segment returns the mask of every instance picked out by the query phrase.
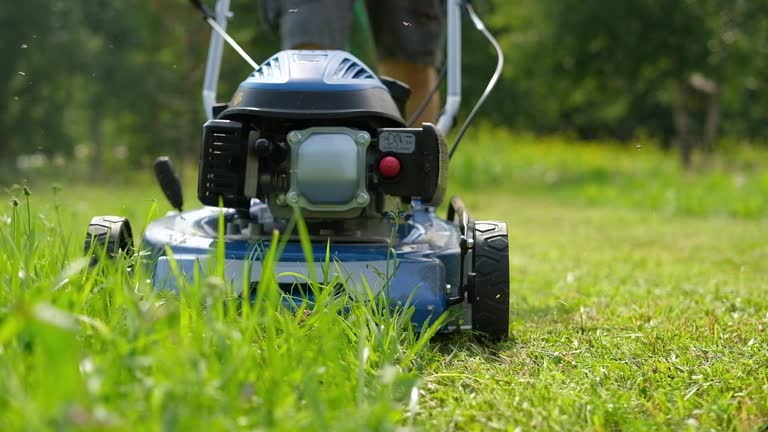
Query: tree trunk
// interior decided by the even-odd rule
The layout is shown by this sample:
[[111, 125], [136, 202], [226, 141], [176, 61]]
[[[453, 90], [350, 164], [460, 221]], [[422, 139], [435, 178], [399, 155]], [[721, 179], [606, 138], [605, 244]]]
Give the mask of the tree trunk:
[[97, 106], [91, 106], [90, 127], [92, 145], [91, 164], [91, 169], [89, 173], [90, 180], [97, 180], [101, 178], [103, 161], [103, 129], [101, 108]]
[[681, 163], [684, 169], [689, 169], [692, 161], [693, 141], [691, 134], [691, 120], [687, 108], [688, 93], [685, 84], [681, 83], [678, 87], [678, 92], [676, 100], [674, 104], [673, 110], [677, 144], [680, 152]]
[[718, 140], [719, 130], [719, 126], [721, 118], [721, 101], [719, 88], [717, 85], [714, 91], [710, 96], [708, 100], [703, 141], [703, 149], [708, 153], [712, 153]]

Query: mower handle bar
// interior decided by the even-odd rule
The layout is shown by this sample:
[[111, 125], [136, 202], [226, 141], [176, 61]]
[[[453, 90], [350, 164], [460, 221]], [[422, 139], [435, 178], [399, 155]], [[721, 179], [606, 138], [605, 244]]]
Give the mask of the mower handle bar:
[[[446, 53], [447, 75], [447, 88], [446, 101], [442, 112], [435, 127], [442, 133], [446, 135], [454, 123], [461, 103], [461, 8], [464, 0], [447, 0], [447, 34]], [[213, 108], [216, 102], [217, 88], [219, 79], [225, 39], [219, 31], [214, 30], [211, 34], [202, 94], [203, 107], [208, 120], [213, 119]], [[214, 9], [215, 21], [222, 31], [226, 31], [227, 21], [232, 15], [230, 8], [231, 0], [217, 0]]]
[[[213, 118], [213, 108], [216, 103], [217, 88], [222, 60], [224, 44], [224, 38], [216, 31], [212, 29], [210, 40], [202, 93], [203, 109], [209, 121]], [[215, 21], [225, 32], [228, 19], [231, 14], [230, 9], [230, 0], [217, 0], [214, 11]]]

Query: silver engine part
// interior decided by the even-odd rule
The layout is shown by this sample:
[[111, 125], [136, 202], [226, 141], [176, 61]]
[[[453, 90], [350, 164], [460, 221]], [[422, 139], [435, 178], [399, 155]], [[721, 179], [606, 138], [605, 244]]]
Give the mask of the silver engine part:
[[292, 206], [297, 206], [303, 209], [306, 217], [343, 218], [357, 217], [371, 201], [371, 197], [367, 190], [367, 177], [366, 156], [371, 137], [369, 132], [342, 127], [315, 127], [306, 129], [290, 131], [287, 135], [287, 140], [291, 150], [290, 165], [290, 188], [284, 196], [278, 196], [270, 206], [275, 214], [282, 214]]

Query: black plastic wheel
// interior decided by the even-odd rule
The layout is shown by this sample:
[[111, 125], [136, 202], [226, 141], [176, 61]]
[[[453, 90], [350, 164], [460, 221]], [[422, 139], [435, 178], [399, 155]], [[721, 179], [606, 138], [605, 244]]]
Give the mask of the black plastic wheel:
[[472, 316], [472, 326], [473, 330], [493, 341], [500, 341], [508, 336], [510, 307], [509, 248], [506, 223], [495, 221], [475, 221], [474, 226], [473, 265], [472, 283], [469, 294]]
[[133, 255], [134, 249], [133, 236], [131, 226], [127, 218], [115, 216], [98, 216], [92, 218], [87, 231], [84, 246], [84, 252], [87, 254], [93, 254], [94, 258], [100, 257], [104, 249], [103, 256], [113, 259], [121, 255], [129, 257]]

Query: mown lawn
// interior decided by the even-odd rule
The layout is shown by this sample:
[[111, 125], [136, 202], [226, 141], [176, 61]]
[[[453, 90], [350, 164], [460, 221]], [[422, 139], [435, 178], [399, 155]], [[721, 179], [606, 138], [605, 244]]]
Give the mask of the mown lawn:
[[510, 232], [513, 305], [512, 341], [492, 349], [481, 349], [460, 340], [434, 346], [425, 357], [422, 373], [425, 383], [421, 418], [443, 429], [480, 430], [513, 428], [555, 430], [593, 429], [598, 430], [653, 430], [657, 429], [754, 430], [768, 422], [768, 268], [768, 224], [764, 221], [738, 221], [721, 218], [661, 216], [645, 211], [565, 205], [547, 200], [508, 198], [496, 204], [491, 212], [480, 205], [499, 196], [482, 194], [469, 199], [484, 217], [501, 211], [512, 225]]
[[[273, 299], [263, 299], [248, 311], [231, 311], [227, 290], [215, 278], [201, 281], [179, 298], [152, 293], [141, 275], [130, 277], [114, 268], [91, 268], [78, 258], [82, 235], [91, 214], [119, 213], [132, 217], [138, 231], [147, 218], [169, 209], [152, 183], [103, 186], [64, 186], [54, 194], [49, 186], [32, 182], [29, 214], [23, 189], [10, 188], [7, 197], [18, 196], [20, 207], [2, 206], [0, 222], [0, 430], [260, 430], [393, 430], [399, 428], [438, 430], [758, 430], [768, 424], [768, 221], [767, 152], [742, 147], [700, 163], [697, 171], [680, 173], [673, 157], [646, 145], [571, 145], [557, 139], [537, 140], [481, 129], [478, 145], [464, 144], [452, 173], [454, 192], [460, 193], [476, 217], [507, 220], [510, 227], [513, 317], [510, 340], [496, 346], [477, 345], [466, 334], [420, 343], [404, 323], [407, 317], [351, 300], [351, 315], [336, 315], [339, 300], [328, 299], [324, 309], [306, 317], [279, 311]], [[187, 188], [187, 203], [194, 203], [193, 188]]]

